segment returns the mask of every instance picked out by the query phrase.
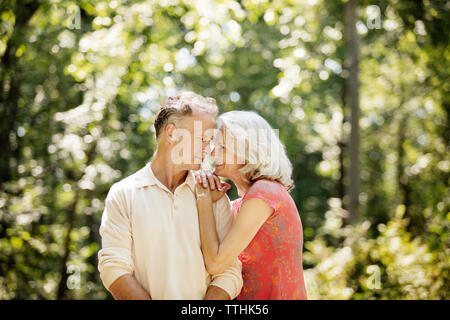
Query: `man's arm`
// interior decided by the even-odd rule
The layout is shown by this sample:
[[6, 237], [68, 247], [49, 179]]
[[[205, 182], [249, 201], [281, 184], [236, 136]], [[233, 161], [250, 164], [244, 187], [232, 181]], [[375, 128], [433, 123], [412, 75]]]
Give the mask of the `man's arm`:
[[124, 274], [114, 281], [108, 289], [111, 294], [113, 295], [114, 299], [119, 300], [151, 300], [150, 296], [134, 277], [130, 274]]
[[132, 275], [134, 271], [134, 265], [131, 252], [132, 250], [132, 239], [131, 224], [126, 203], [126, 195], [123, 189], [114, 184], [111, 188], [105, 201], [105, 208], [102, 217], [102, 222], [100, 228], [100, 233], [102, 240], [102, 247], [98, 254], [98, 267], [101, 279], [104, 285], [111, 293], [115, 299], [150, 299], [149, 295], [139, 283]]
[[214, 285], [210, 285], [208, 288], [204, 298], [204, 300], [231, 300], [231, 298], [229, 294], [224, 290], [221, 288]]

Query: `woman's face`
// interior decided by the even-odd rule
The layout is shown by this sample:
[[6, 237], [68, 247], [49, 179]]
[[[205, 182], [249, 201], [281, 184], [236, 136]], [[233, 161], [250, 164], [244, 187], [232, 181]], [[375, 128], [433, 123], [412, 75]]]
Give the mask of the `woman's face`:
[[215, 174], [222, 177], [230, 178], [234, 177], [239, 174], [238, 170], [244, 166], [243, 162], [236, 154], [233, 149], [233, 143], [230, 138], [226, 139], [225, 136], [225, 130], [221, 128], [218, 131], [216, 136], [214, 140], [214, 149], [212, 155], [215, 161]]

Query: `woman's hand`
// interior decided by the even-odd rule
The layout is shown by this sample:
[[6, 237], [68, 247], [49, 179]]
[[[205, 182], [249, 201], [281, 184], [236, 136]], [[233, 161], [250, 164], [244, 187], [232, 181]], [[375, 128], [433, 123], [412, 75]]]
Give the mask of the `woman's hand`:
[[212, 202], [215, 202], [224, 196], [231, 187], [228, 183], [224, 183], [220, 181], [219, 177], [218, 177], [208, 170], [199, 170], [194, 172], [195, 181], [197, 182], [196, 189], [196, 195], [197, 199], [198, 199], [204, 196], [211, 198]]

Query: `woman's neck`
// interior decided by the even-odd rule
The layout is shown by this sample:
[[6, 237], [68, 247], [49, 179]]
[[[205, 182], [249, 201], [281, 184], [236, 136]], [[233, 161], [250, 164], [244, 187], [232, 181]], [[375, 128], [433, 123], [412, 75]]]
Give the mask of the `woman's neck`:
[[231, 179], [237, 188], [239, 196], [239, 197], [243, 197], [246, 194], [250, 187], [251, 186], [249, 182], [240, 175], [235, 177], [234, 177]]

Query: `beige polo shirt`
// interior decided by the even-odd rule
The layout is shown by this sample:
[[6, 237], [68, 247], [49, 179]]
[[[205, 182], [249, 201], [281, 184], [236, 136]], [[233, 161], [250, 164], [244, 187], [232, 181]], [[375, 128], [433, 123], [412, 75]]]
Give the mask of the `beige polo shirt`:
[[[208, 286], [212, 284], [223, 289], [233, 298], [238, 295], [242, 287], [241, 263], [237, 260], [222, 273], [212, 277], [207, 273], [202, 255], [196, 201], [194, 191], [194, 178], [192, 172], [188, 174], [186, 181], [176, 188], [173, 194], [153, 174], [149, 162], [145, 167], [128, 177], [114, 184], [107, 195], [100, 230], [102, 241], [102, 247], [98, 254], [98, 267], [104, 286], [108, 288], [118, 278], [124, 274], [132, 274], [153, 299], [203, 299]], [[229, 199], [226, 195], [214, 204], [214, 212], [217, 230], [221, 242], [231, 226], [233, 217]]]

